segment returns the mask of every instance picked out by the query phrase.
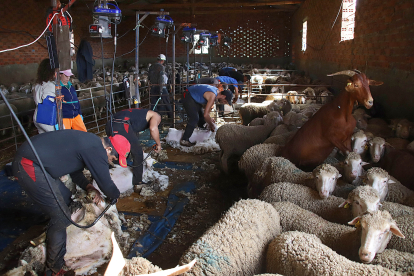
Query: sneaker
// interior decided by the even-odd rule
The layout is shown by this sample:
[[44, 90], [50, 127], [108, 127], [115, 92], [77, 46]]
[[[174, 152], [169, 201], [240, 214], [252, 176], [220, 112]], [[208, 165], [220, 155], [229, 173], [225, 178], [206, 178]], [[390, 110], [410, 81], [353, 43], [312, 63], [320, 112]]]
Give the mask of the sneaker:
[[180, 143], [181, 146], [190, 147], [196, 145], [196, 143], [191, 143], [190, 141], [186, 140], [181, 140]]
[[45, 276], [62, 276], [68, 271], [66, 271], [62, 269], [59, 272], [55, 273], [51, 270], [50, 269], [46, 269], [45, 274]]

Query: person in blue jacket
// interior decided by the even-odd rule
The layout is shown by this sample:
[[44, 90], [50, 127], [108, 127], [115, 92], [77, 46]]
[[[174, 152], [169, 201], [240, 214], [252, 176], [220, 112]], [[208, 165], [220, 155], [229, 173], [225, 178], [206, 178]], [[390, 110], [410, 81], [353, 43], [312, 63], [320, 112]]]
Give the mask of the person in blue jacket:
[[63, 124], [66, 129], [73, 129], [88, 132], [84, 123], [81, 110], [79, 101], [77, 96], [77, 92], [70, 81], [69, 82], [70, 78], [73, 74], [69, 68], [68, 70], [60, 71], [60, 76], [61, 94], [63, 95], [62, 106], [62, 110]]
[[[196, 126], [203, 127], [206, 122], [207, 123], [211, 131], [215, 131], [214, 120], [209, 114], [216, 99], [223, 103], [227, 103], [231, 102], [232, 94], [230, 91], [223, 91], [221, 84], [217, 87], [203, 84], [199, 84], [188, 87], [188, 91], [184, 92], [182, 103], [187, 114], [188, 122], [185, 131], [181, 139], [180, 144], [187, 147], [195, 145], [195, 143], [191, 143], [189, 140]], [[203, 104], [205, 106], [203, 112]]]

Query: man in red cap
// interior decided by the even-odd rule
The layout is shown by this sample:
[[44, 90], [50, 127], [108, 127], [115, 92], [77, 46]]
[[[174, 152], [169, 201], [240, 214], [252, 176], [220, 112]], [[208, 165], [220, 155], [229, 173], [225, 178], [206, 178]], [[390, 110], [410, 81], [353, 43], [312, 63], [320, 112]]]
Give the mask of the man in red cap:
[[[115, 203], [120, 193], [110, 176], [108, 162], [119, 159], [121, 164], [126, 164], [126, 157], [130, 150], [130, 145], [126, 138], [120, 135], [116, 135], [110, 138], [106, 137], [100, 138], [94, 134], [75, 130], [61, 130], [40, 134], [32, 137], [31, 141], [46, 171], [46, 176], [42, 171], [38, 161], [30, 145], [27, 141], [21, 145], [16, 154], [13, 163], [13, 173], [28, 196], [41, 207], [42, 211], [50, 217], [46, 235], [46, 275], [63, 275], [64, 257], [66, 253], [66, 229], [71, 223], [68, 219], [80, 206], [71, 200], [71, 191], [59, 180], [62, 175], [70, 174], [72, 181], [85, 190], [95, 189], [83, 174], [83, 170], [86, 166], [91, 173], [92, 177], [109, 202]], [[93, 202], [97, 203], [102, 200], [98, 192]], [[54, 196], [46, 179], [50, 181], [51, 186], [57, 197]]]
[[63, 122], [65, 129], [72, 129], [84, 131], [87, 131], [86, 127], [83, 121], [82, 114], [79, 101], [77, 95], [77, 93], [71, 82], [69, 81], [71, 76], [73, 76], [71, 69], [67, 69], [69, 70], [60, 71], [60, 78], [61, 92], [63, 96], [62, 105], [62, 112]]
[[[106, 125], [106, 133], [109, 138], [115, 137], [121, 135], [127, 139], [131, 146], [131, 153], [133, 160], [133, 174], [132, 185], [138, 185], [147, 184], [142, 182], [143, 166], [143, 151], [140, 145], [139, 136], [139, 132], [149, 129], [150, 133], [156, 144], [156, 152], [161, 153], [161, 145], [158, 127], [161, 121], [161, 117], [157, 112], [146, 109], [132, 108], [130, 109], [126, 109], [113, 114], [112, 121], [108, 121]], [[121, 164], [122, 161], [119, 157], [119, 164], [122, 166], [126, 166], [126, 162]], [[114, 143], [115, 149], [117, 148]], [[134, 188], [140, 188], [135, 186]]]

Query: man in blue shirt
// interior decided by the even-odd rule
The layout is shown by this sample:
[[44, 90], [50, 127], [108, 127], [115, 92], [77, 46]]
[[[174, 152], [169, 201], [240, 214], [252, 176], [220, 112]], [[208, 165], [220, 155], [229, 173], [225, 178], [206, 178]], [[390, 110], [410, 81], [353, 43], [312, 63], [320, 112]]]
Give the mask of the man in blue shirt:
[[235, 103], [239, 97], [238, 86], [238, 81], [235, 79], [231, 77], [227, 76], [219, 76], [215, 78], [220, 81], [220, 83], [224, 85], [223, 89], [225, 90], [229, 90], [234, 94], [233, 103]]
[[[209, 114], [214, 103], [216, 99], [224, 103], [231, 102], [232, 98], [232, 93], [229, 91], [224, 91], [221, 85], [218, 87], [202, 84], [199, 84], [188, 87], [188, 91], [184, 92], [182, 102], [187, 114], [188, 122], [184, 133], [181, 139], [180, 144], [187, 147], [195, 145], [195, 143], [191, 143], [189, 140], [196, 126], [203, 127], [206, 122], [208, 124], [211, 131], [214, 131], [215, 126], [214, 125], [215, 121], [211, 118]], [[205, 105], [204, 112], [203, 111], [203, 105]]]

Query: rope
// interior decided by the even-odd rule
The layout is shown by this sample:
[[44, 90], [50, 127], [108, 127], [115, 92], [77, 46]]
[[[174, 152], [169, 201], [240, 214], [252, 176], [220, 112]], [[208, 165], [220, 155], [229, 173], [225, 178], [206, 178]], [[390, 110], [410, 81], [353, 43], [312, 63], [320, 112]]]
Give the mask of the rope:
[[153, 111], [154, 111], [158, 103], [161, 99], [161, 96], [160, 96], [155, 105], [153, 109]]

